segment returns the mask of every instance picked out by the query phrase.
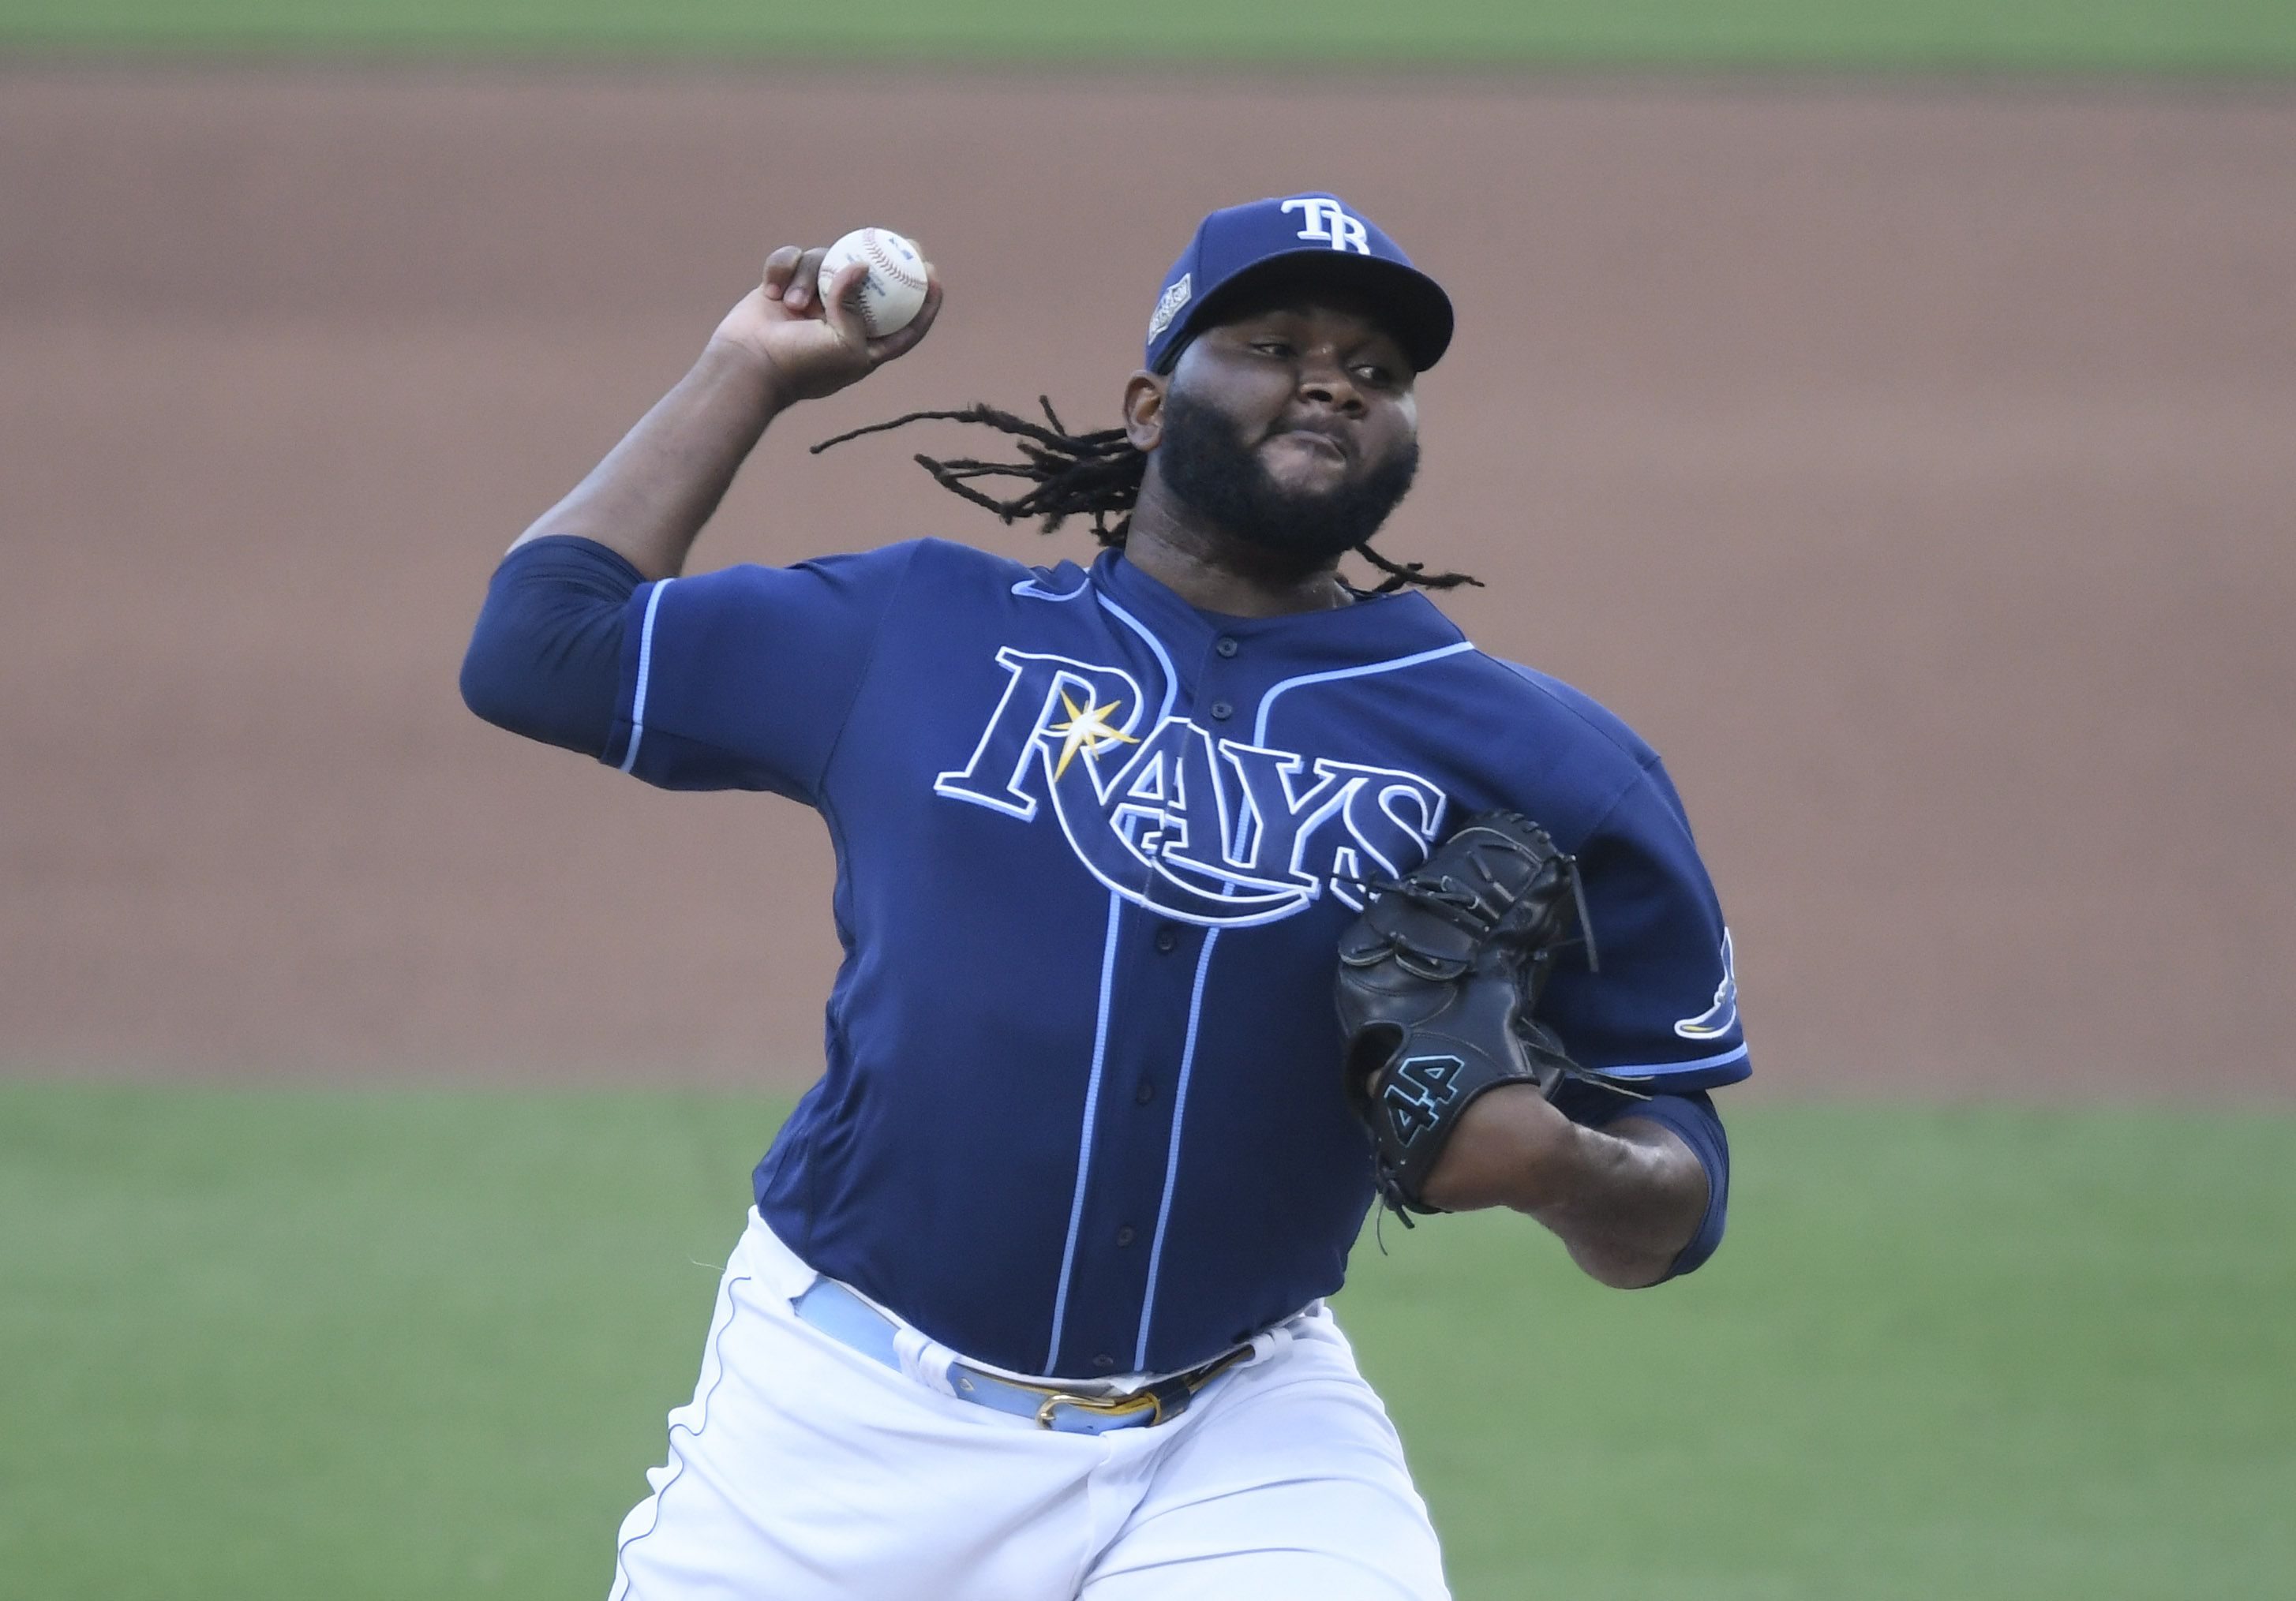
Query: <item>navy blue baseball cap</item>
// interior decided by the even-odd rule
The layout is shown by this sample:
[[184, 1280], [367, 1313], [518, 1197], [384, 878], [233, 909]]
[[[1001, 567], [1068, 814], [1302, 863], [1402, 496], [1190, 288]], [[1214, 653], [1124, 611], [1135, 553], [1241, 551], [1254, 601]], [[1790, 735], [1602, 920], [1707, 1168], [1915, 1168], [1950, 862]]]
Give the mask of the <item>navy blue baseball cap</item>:
[[1384, 233], [1328, 192], [1315, 192], [1262, 200], [1212, 212], [1205, 217], [1167, 276], [1150, 323], [1144, 352], [1151, 371], [1168, 372], [1193, 333], [1218, 323], [1221, 310], [1254, 287], [1295, 276], [1308, 283], [1339, 283], [1363, 292], [1376, 304], [1417, 372], [1424, 372], [1439, 359], [1453, 337], [1454, 314], [1448, 297]]

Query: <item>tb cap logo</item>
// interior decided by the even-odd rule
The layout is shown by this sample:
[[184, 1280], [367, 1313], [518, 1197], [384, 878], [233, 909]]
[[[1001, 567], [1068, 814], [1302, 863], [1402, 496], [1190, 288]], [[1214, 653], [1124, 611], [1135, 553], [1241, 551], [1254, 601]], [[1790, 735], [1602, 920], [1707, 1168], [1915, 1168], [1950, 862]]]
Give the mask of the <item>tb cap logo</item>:
[[1283, 200], [1281, 210], [1287, 215], [1299, 210], [1305, 221], [1297, 236], [1302, 240], [1325, 243], [1333, 250], [1350, 250], [1362, 256], [1372, 254], [1365, 223], [1347, 212], [1337, 200], [1325, 196], [1306, 196]]

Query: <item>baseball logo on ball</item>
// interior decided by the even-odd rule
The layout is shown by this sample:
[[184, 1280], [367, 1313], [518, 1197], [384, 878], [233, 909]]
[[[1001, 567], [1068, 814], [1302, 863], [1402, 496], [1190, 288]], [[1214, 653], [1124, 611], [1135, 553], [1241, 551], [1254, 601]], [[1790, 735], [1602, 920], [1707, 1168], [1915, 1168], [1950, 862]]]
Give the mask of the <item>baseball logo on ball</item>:
[[913, 241], [887, 230], [871, 227], [851, 232], [837, 241], [825, 254], [820, 267], [819, 291], [825, 304], [833, 281], [847, 266], [857, 261], [866, 265], [867, 274], [849, 300], [872, 339], [890, 334], [909, 324], [922, 306], [928, 287], [927, 264]]

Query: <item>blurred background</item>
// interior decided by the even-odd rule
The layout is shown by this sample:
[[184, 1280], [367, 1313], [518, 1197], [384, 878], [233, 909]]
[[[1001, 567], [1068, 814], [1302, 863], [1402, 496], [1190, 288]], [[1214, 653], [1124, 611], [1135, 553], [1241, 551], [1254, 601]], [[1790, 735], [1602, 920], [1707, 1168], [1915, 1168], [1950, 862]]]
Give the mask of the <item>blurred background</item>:
[[[1110, 421], [1166, 265], [1208, 208], [1308, 186], [1342, 192], [1452, 290], [1463, 336], [1422, 390], [1427, 466], [1382, 548], [1486, 580], [1447, 606], [1480, 644], [1593, 691], [1667, 756], [1732, 919], [1757, 1077], [1724, 1103], [1740, 1152], [1731, 1243], [1704, 1273], [1649, 1297], [1597, 1292], [1529, 1224], [1463, 1218], [1363, 1253], [1341, 1307], [1423, 1475], [1462, 1597], [2268, 1596], [2296, 1569], [2296, 10], [2283, 0], [1820, 0], [1136, 5], [898, 0], [834, 14], [703, 0], [0, 0], [0, 1589], [29, 1597], [552, 1594], [605, 1585], [612, 1533], [685, 1392], [753, 1159], [820, 1059], [820, 1005], [834, 965], [826, 837], [808, 812], [758, 796], [668, 796], [471, 719], [454, 675], [493, 561], [680, 374], [769, 248], [881, 224], [920, 238], [947, 283], [948, 312], [916, 355], [775, 427], [700, 549], [698, 565], [777, 561], [933, 533], [1045, 562], [1087, 555], [1086, 537], [1007, 529], [932, 486], [907, 455], [964, 434], [803, 447], [876, 417], [976, 400]], [[1433, 1319], [1463, 1360], [1431, 1377], [1407, 1359]]]

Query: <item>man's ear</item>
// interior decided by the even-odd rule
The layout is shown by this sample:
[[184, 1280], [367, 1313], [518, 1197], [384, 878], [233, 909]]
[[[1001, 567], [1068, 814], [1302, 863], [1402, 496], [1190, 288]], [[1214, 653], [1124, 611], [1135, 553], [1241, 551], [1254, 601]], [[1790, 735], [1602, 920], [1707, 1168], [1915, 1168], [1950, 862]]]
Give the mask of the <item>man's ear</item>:
[[1132, 446], [1144, 453], [1152, 452], [1160, 442], [1164, 398], [1169, 379], [1144, 370], [1135, 372], [1128, 381], [1124, 396], [1124, 429]]

